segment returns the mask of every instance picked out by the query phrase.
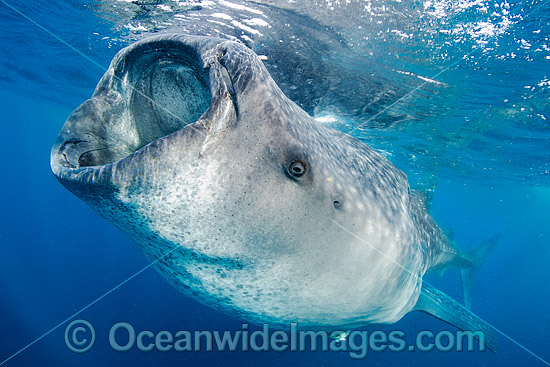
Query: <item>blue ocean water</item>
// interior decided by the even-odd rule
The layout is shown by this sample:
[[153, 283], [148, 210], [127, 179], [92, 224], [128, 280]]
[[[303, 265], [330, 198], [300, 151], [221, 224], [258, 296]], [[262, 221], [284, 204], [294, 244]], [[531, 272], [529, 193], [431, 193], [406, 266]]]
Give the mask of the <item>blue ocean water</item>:
[[[7, 366], [186, 365], [344, 365], [365, 363], [382, 366], [404, 365], [545, 365], [531, 353], [550, 361], [550, 324], [547, 264], [550, 259], [550, 126], [550, 3], [546, 1], [377, 1], [257, 2], [103, 1], [9, 2], [0, 1], [0, 103], [2, 107], [2, 160], [0, 239], [1, 325], [0, 362]], [[92, 92], [116, 51], [147, 33], [167, 31], [230, 37], [242, 41], [266, 58], [266, 65], [286, 93], [322, 122], [354, 135], [384, 153], [409, 176], [412, 187], [436, 186], [431, 213], [441, 226], [452, 232], [460, 248], [471, 249], [483, 239], [505, 230], [503, 238], [479, 273], [472, 311], [501, 331], [499, 352], [370, 352], [365, 360], [355, 361], [345, 352], [167, 352], [113, 351], [108, 342], [109, 329], [118, 322], [129, 322], [138, 330], [241, 330], [243, 321], [209, 308], [174, 290], [152, 267], [137, 274], [149, 264], [132, 241], [58, 184], [48, 167], [51, 146], [65, 120]], [[75, 319], [86, 319], [94, 325], [98, 339], [88, 353], [72, 353], [63, 341], [66, 324]], [[367, 327], [367, 330], [401, 330], [411, 337], [422, 330], [455, 330], [426, 314], [410, 313], [395, 325]], [[462, 296], [458, 271], [450, 270], [442, 277], [430, 276], [427, 281], [460, 301]], [[304, 81], [295, 85], [289, 75]]]

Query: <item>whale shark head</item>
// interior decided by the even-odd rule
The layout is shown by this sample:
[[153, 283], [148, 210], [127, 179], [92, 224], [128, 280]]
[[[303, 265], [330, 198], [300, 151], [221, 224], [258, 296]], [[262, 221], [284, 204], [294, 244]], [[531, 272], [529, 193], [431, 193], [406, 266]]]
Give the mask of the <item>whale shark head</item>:
[[413, 307], [418, 296], [426, 263], [409, 210], [409, 188], [406, 176], [379, 153], [351, 137], [319, 124], [283, 94], [256, 55], [242, 44], [216, 38], [164, 35], [145, 39], [120, 51], [99, 83], [92, 98], [77, 108], [65, 123], [51, 153], [51, 168], [60, 182], [118, 228], [129, 234], [168, 280], [177, 287], [207, 303], [215, 304], [243, 317], [283, 324], [293, 320], [311, 325], [355, 325], [376, 322], [395, 322]]

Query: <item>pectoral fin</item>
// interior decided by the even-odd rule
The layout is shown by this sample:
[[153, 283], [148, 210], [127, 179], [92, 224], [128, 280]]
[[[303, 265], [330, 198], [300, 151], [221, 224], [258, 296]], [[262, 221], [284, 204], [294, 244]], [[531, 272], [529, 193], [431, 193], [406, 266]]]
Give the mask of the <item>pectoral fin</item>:
[[415, 310], [422, 311], [432, 315], [466, 332], [471, 332], [474, 337], [479, 340], [480, 344], [484, 343], [487, 348], [495, 353], [498, 346], [498, 340], [493, 328], [480, 318], [451, 298], [445, 294], [432, 287], [427, 285], [423, 285], [421, 294], [414, 309]]

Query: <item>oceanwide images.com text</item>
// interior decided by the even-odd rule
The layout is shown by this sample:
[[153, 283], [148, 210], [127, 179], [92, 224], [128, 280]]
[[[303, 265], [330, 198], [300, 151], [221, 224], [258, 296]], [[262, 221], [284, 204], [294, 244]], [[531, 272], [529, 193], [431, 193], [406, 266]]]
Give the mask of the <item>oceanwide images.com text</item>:
[[[162, 352], [209, 352], [218, 351], [264, 352], [268, 351], [283, 352], [287, 351], [294, 352], [316, 351], [329, 352], [347, 352], [352, 359], [365, 359], [369, 352], [382, 352], [387, 350], [392, 352], [415, 351], [425, 352], [436, 351], [446, 352], [454, 350], [468, 352], [485, 351], [485, 335], [480, 331], [440, 331], [436, 333], [426, 330], [418, 332], [414, 338], [406, 338], [405, 332], [397, 330], [387, 332], [381, 331], [354, 330], [329, 332], [325, 331], [300, 330], [297, 323], [291, 323], [288, 330], [271, 330], [269, 324], [264, 324], [261, 329], [250, 330], [248, 324], [242, 324], [241, 330], [223, 331], [196, 330], [192, 331], [180, 330], [175, 332], [164, 330], [155, 332], [148, 330], [137, 330], [129, 322], [118, 322], [109, 329], [108, 336], [109, 345], [114, 351], [123, 352], [134, 350], [145, 352], [157, 351]], [[92, 348], [96, 340], [96, 332], [91, 323], [85, 320], [74, 320], [65, 328], [65, 343], [70, 350], [76, 353], [84, 353]]]

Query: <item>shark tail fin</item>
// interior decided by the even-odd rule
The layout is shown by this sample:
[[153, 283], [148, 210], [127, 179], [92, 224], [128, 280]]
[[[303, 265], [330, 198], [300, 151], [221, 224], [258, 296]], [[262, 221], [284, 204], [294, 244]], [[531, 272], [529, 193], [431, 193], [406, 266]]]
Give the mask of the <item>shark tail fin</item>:
[[473, 251], [467, 254], [466, 259], [467, 266], [461, 266], [461, 273], [465, 306], [468, 310], [471, 308], [474, 286], [480, 268], [490, 252], [501, 239], [506, 230], [495, 235], [485, 240]]
[[430, 286], [423, 284], [421, 294], [414, 309], [420, 311], [427, 313], [466, 332], [468, 336], [477, 339], [480, 344], [480, 350], [485, 347], [494, 352], [496, 352], [498, 345], [498, 339], [493, 327], [451, 298], [445, 294]]

